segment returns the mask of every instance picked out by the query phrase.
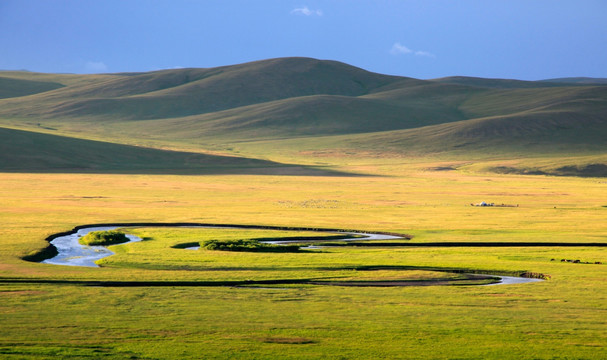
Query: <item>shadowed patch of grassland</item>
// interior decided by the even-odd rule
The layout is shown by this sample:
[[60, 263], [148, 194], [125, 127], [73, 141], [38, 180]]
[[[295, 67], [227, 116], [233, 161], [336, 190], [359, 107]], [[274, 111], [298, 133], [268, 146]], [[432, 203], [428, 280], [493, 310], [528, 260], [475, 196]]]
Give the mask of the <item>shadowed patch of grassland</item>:
[[19, 97], [45, 92], [63, 87], [64, 85], [54, 82], [36, 81], [32, 80], [16, 79], [6, 77], [2, 77], [2, 72], [0, 72], [0, 99], [4, 98]]
[[0, 158], [0, 169], [6, 172], [23, 172], [90, 173], [136, 173], [179, 174], [270, 174], [293, 175], [339, 175], [339, 173], [331, 170], [306, 166], [280, 163], [242, 157], [217, 155], [200, 153], [171, 151], [117, 144], [109, 142], [92, 141], [34, 132], [0, 128], [0, 150], [3, 155]]

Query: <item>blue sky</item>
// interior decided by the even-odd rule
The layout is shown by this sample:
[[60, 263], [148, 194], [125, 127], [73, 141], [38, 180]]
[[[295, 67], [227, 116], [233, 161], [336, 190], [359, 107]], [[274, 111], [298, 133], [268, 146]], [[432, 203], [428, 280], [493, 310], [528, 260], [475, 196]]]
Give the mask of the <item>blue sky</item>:
[[607, 0], [476, 0], [399, 0], [350, 1], [262, 0], [162, 0], [0, 0], [0, 69], [9, 70], [23, 69], [41, 72], [88, 73], [144, 71], [183, 67], [213, 67], [276, 57], [299, 56], [336, 60], [377, 72], [425, 79], [456, 75], [534, 80], [570, 76], [607, 77]]

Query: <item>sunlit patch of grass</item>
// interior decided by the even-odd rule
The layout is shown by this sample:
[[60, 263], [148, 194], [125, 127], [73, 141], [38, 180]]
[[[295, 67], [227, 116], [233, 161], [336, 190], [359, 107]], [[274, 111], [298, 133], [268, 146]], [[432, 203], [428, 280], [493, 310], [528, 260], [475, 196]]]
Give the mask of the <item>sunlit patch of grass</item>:
[[[233, 229], [179, 229], [157, 228], [121, 229], [147, 239], [141, 242], [111, 246], [116, 254], [100, 261], [101, 268], [66, 267], [22, 261], [23, 256], [47, 247], [46, 237], [82, 224], [140, 222], [195, 222], [354, 229], [406, 233], [415, 236], [406, 243], [451, 242], [607, 242], [605, 186], [601, 179], [468, 173], [462, 169], [446, 171], [426, 170], [452, 161], [448, 159], [401, 159], [344, 157], [323, 159], [342, 171], [366, 171], [378, 176], [364, 177], [208, 176], [47, 174], [1, 174], [0, 179], [2, 233], [0, 237], [0, 347], [6, 356], [47, 358], [52, 351], [60, 356], [95, 357], [94, 346], [100, 346], [107, 358], [233, 358], [314, 358], [339, 356], [366, 359], [407, 357], [440, 358], [549, 358], [566, 354], [572, 358], [596, 358], [597, 347], [578, 344], [607, 344], [602, 314], [607, 303], [604, 264], [560, 263], [560, 258], [607, 263], [605, 248], [575, 247], [491, 248], [353, 247], [323, 248], [301, 253], [248, 253], [177, 249], [175, 245], [212, 239], [262, 238], [319, 234]], [[241, 287], [103, 287], [78, 285], [77, 281], [164, 281], [168, 282], [233, 281], [287, 279], [385, 281], [460, 276], [430, 269], [484, 271], [488, 274], [519, 274], [526, 271], [552, 275], [549, 280], [537, 283], [507, 286], [445, 286], [380, 288], [304, 285]], [[468, 204], [481, 201], [518, 204], [519, 208], [476, 208]], [[310, 339], [315, 343], [285, 344], [260, 339]], [[49, 280], [71, 282], [67, 284], [40, 283]], [[40, 282], [7, 283], [9, 279]]]
[[402, 281], [425, 280], [446, 280], [461, 279], [466, 278], [462, 275], [453, 273], [433, 271], [417, 270], [375, 270], [371, 271], [353, 271], [353, 274], [349, 276], [345, 275], [337, 278], [339, 280], [357, 280], [362, 281], [366, 280], [387, 281], [395, 281], [397, 280]]

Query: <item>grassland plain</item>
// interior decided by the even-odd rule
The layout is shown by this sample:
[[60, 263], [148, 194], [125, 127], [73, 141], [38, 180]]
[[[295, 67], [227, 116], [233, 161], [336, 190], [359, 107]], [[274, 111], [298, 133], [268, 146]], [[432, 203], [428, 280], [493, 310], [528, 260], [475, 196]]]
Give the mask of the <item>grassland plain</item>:
[[[0, 324], [0, 358], [107, 358], [162, 359], [185, 358], [332, 358], [607, 359], [607, 253], [604, 247], [546, 246], [553, 243], [607, 243], [606, 159], [605, 155], [607, 87], [600, 83], [574, 84], [570, 80], [550, 83], [454, 77], [429, 81], [375, 74], [336, 62], [291, 57], [211, 69], [180, 69], [136, 74], [70, 75], [5, 72], [0, 73]], [[69, 267], [23, 261], [47, 246], [46, 237], [86, 223], [187, 222], [351, 229], [412, 234], [411, 244], [512, 242], [514, 247], [337, 247], [297, 253], [269, 254], [178, 249], [173, 246], [210, 239], [269, 237], [267, 231], [137, 228], [125, 229], [146, 239], [142, 242], [112, 246], [116, 254], [99, 262], [100, 268]], [[260, 287], [211, 286], [233, 281], [296, 280], [462, 280], [462, 274], [441, 271], [449, 269], [500, 274], [531, 272], [551, 275], [541, 283], [505, 286], [346, 287], [296, 284]], [[589, 176], [585, 178], [520, 175], [516, 173]], [[509, 207], [476, 207], [469, 204], [484, 201]], [[95, 281], [113, 282], [115, 286], [89, 286]], [[520, 242], [546, 244], [532, 247], [515, 246]]]
[[[415, 235], [411, 242], [459, 241], [550, 242], [607, 242], [605, 184], [603, 179], [489, 174], [445, 170], [451, 164], [440, 159], [368, 158], [321, 158], [337, 164], [335, 170], [368, 173], [376, 176], [357, 177], [249, 175], [208, 175], [204, 176], [4, 173], [0, 177], [1, 220], [0, 354], [7, 358], [289, 358], [485, 358], [590, 359], [605, 358], [607, 300], [606, 265], [559, 262], [565, 259], [607, 263], [607, 252], [602, 248], [576, 247], [490, 248], [343, 248], [300, 254], [267, 254], [194, 251], [170, 248], [174, 243], [205, 237], [204, 232], [145, 229], [133, 230], [153, 240], [113, 247], [118, 254], [102, 261], [102, 268], [63, 267], [22, 261], [22, 257], [46, 246], [44, 237], [86, 223], [131, 222], [199, 222], [322, 227], [402, 232]], [[275, 288], [187, 287], [93, 287], [78, 285], [77, 281], [96, 280], [119, 281], [186, 281], [314, 277], [355, 278], [429, 277], [424, 267], [472, 269], [506, 273], [528, 271], [552, 275], [550, 280], [541, 283], [495, 287], [447, 286], [384, 288], [363, 288], [328, 286], [293, 286]], [[405, 275], [388, 269], [377, 273], [344, 269], [353, 265], [394, 265], [414, 267]], [[481, 201], [520, 205], [516, 207], [482, 208], [469, 205]]]

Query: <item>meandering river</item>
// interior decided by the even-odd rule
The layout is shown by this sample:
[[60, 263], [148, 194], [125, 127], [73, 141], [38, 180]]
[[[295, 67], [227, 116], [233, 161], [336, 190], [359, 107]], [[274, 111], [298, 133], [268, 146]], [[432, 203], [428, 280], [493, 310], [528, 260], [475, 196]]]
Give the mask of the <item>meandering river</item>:
[[[50, 242], [57, 249], [58, 253], [55, 257], [41, 261], [44, 263], [58, 265], [96, 267], [100, 267], [94, 262], [114, 254], [115, 253], [103, 246], [93, 246], [83, 245], [79, 243], [78, 239], [92, 231], [100, 231], [113, 230], [118, 228], [118, 226], [105, 226], [101, 227], [91, 227], [80, 229], [74, 233], [58, 237]], [[134, 235], [126, 234], [131, 242], [141, 241], [141, 238]]]
[[[49, 259], [43, 260], [42, 263], [57, 265], [93, 267], [99, 267], [95, 262], [103, 258], [113, 255], [115, 253], [103, 246], [93, 246], [83, 245], [78, 242], [79, 238], [93, 231], [99, 231], [114, 230], [124, 226], [120, 225], [108, 225], [106, 226], [96, 226], [80, 228], [75, 232], [56, 237], [50, 242], [58, 251], [57, 255]], [[353, 236], [352, 238], [342, 239], [339, 241], [384, 240], [399, 239], [400, 237], [391, 235], [368, 233], [356, 233], [350, 232], [346, 233]], [[501, 278], [499, 282], [487, 285], [505, 285], [529, 283], [543, 281], [541, 279], [495, 275], [489, 275]], [[204, 228], [217, 228], [217, 226], [191, 225], [177, 225], [173, 227]], [[141, 241], [142, 239], [134, 235], [126, 234], [130, 241], [126, 243]], [[294, 241], [272, 241], [268, 243], [282, 244], [302, 241], [292, 240]], [[228, 226], [221, 226], [221, 228], [231, 228]], [[258, 227], [261, 229], [267, 229], [263, 227]], [[364, 238], [360, 238], [361, 234]]]
[[[95, 262], [103, 258], [113, 255], [115, 253], [103, 246], [89, 246], [80, 244], [78, 239], [93, 231], [101, 231], [114, 230], [121, 227], [120, 225], [97, 226], [81, 228], [72, 234], [57, 237], [50, 242], [57, 249], [58, 253], [55, 257], [42, 261], [44, 263], [59, 265], [76, 266], [99, 267]], [[382, 240], [399, 239], [400, 237], [391, 235], [364, 233], [347, 233], [353, 238], [341, 239], [339, 241]], [[194, 228], [218, 228], [217, 226], [191, 225], [175, 227]], [[130, 241], [126, 243], [129, 243], [143, 240], [134, 235], [126, 234]], [[288, 243], [303, 242], [301, 241], [293, 240], [291, 241], [269, 241], [266, 243], [284, 244]], [[199, 247], [191, 247], [185, 249], [196, 249]], [[223, 226], [220, 228], [231, 228], [228, 226]], [[363, 238], [354, 236], [365, 236]]]

